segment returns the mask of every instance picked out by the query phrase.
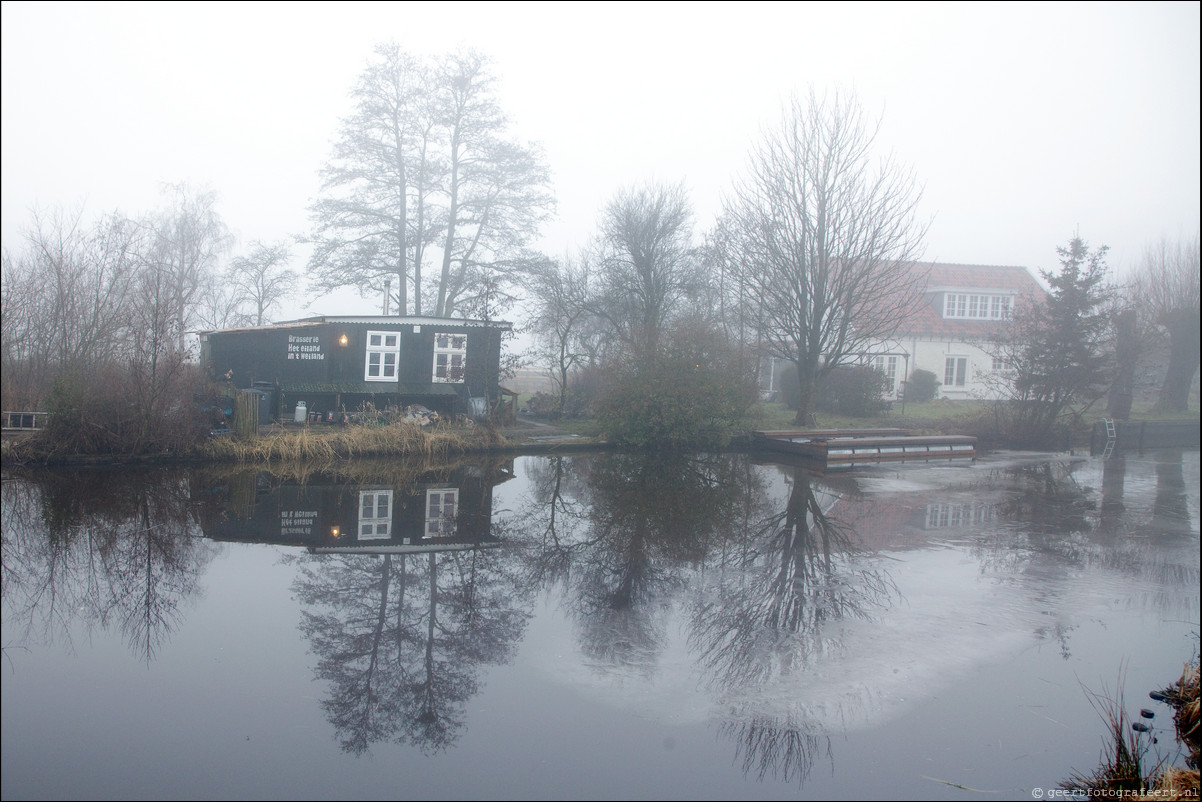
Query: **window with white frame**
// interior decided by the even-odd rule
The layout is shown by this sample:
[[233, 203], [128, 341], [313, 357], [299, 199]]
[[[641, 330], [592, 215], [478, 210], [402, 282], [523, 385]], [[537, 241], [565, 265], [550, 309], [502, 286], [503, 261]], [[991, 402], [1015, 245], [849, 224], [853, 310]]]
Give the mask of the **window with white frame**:
[[391, 533], [393, 490], [368, 490], [360, 492], [358, 540], [378, 540], [390, 538]]
[[969, 503], [931, 503], [926, 506], [925, 528], [930, 529], [952, 527], [971, 526], [992, 521], [996, 518], [996, 505], [980, 502]]
[[876, 369], [885, 375], [888, 381], [889, 387], [894, 387], [896, 383], [898, 356], [875, 356], [873, 364]]
[[438, 488], [427, 490], [425, 525], [425, 533], [427, 537], [446, 537], [454, 534], [456, 530], [459, 488]]
[[1010, 364], [1004, 357], [998, 356], [993, 356], [991, 359], [991, 369], [994, 371], [1002, 371], [1010, 369]]
[[961, 388], [965, 387], [967, 382], [968, 362], [967, 358], [963, 357], [946, 357], [945, 362], [945, 375], [943, 383], [944, 387], [950, 387]]
[[463, 383], [467, 348], [467, 336], [463, 334], [436, 333], [434, 350], [433, 381], [443, 383]]
[[367, 331], [364, 381], [383, 381], [396, 382], [398, 378], [398, 367], [400, 348], [400, 334], [396, 332]]
[[1011, 295], [987, 294], [945, 293], [944, 318], [975, 319], [1002, 320], [1009, 318], [1011, 309]]

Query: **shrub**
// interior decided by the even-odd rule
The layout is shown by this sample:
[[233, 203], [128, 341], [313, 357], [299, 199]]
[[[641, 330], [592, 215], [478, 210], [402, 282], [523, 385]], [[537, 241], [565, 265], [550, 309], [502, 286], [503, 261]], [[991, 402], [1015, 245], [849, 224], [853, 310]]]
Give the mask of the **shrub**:
[[556, 419], [559, 414], [558, 403], [558, 398], [554, 395], [544, 392], [536, 392], [527, 402], [526, 407], [530, 415], [536, 417]]
[[921, 369], [915, 369], [911, 374], [905, 390], [905, 401], [915, 403], [926, 403], [934, 400], [940, 383], [933, 372]]
[[195, 400], [206, 397], [203, 379], [195, 366], [186, 366], [160, 385], [158, 395], [150, 396], [129, 370], [116, 366], [104, 366], [84, 372], [67, 369], [56, 376], [46, 402], [47, 422], [37, 435], [22, 444], [26, 457], [51, 461], [70, 456], [112, 454], [132, 455], [173, 453], [184, 454], [198, 447], [208, 437], [210, 409]]
[[757, 387], [722, 338], [696, 326], [676, 330], [664, 347], [663, 353], [643, 363], [639, 370], [619, 375], [600, 404], [598, 417], [609, 438], [615, 442], [636, 446], [679, 449], [719, 447], [728, 443], [733, 434], [745, 428], [747, 413], [758, 398]]
[[890, 404], [884, 397], [888, 382], [886, 376], [880, 371], [872, 367], [863, 365], [849, 365], [835, 368], [822, 379], [817, 389], [815, 404], [816, 410], [858, 417], [868, 417], [878, 415]]
[[566, 417], [590, 417], [596, 415], [599, 403], [614, 381], [607, 371], [598, 366], [586, 366], [575, 371], [570, 375], [564, 411]]

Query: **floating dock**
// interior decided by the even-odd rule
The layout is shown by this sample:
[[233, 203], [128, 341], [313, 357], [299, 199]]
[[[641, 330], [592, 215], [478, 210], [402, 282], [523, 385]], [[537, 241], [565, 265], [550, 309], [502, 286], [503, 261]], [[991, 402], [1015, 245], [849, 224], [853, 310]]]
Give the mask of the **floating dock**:
[[754, 445], [759, 448], [801, 456], [829, 464], [972, 458], [976, 456], [976, 437], [960, 435], [912, 435], [901, 429], [815, 429], [811, 430], [764, 430], [754, 432]]

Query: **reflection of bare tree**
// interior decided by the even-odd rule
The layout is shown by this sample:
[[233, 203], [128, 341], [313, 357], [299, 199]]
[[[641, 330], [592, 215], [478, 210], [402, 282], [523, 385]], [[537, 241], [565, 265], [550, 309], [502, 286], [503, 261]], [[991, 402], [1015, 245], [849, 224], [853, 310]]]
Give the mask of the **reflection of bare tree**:
[[831, 624], [847, 618], [862, 618], [888, 604], [895, 587], [886, 572], [861, 564], [848, 527], [825, 513], [805, 468], [796, 468], [785, 510], [762, 521], [753, 534], [755, 545], [720, 575], [693, 607], [691, 645], [714, 683], [729, 691], [750, 684], [760, 685], [804, 667], [814, 657], [838, 643]]
[[581, 537], [581, 532], [587, 525], [587, 505], [582, 497], [584, 492], [575, 468], [579, 461], [563, 456], [553, 456], [532, 463], [528, 474], [533, 486], [531, 502], [519, 518], [528, 546], [526, 582], [537, 587], [544, 587], [567, 580], [576, 554], [581, 550], [590, 546], [592, 542]]
[[[568, 608], [577, 621], [581, 649], [595, 667], [630, 669], [646, 674], [653, 672], [663, 643], [668, 601], [684, 585], [686, 567], [702, 564], [710, 548], [738, 514], [748, 480], [738, 461], [726, 456], [667, 457], [653, 454], [606, 454], [564, 465], [538, 484], [530, 519], [541, 521], [547, 533], [531, 555], [538, 579], [567, 581]], [[572, 502], [566, 501], [565, 480], [571, 476]], [[527, 532], [539, 528], [527, 523]]]
[[745, 720], [731, 719], [723, 722], [719, 728], [720, 735], [736, 742], [736, 758], [741, 760], [744, 773], [761, 781], [771, 777], [785, 781], [802, 783], [812, 770], [816, 758], [823, 751], [828, 759], [833, 759], [829, 737], [805, 731], [803, 723], [797, 722], [793, 716], [776, 717], [760, 716]]
[[1103, 462], [1100, 504], [1076, 479], [1073, 471], [1085, 463], [1053, 462], [1010, 469], [998, 477], [1008, 485], [1005, 501], [998, 506], [998, 528], [979, 534], [973, 551], [986, 572], [996, 576], [1014, 576], [1023, 581], [1039, 607], [1053, 615], [1053, 620], [1036, 628], [1038, 637], [1056, 641], [1065, 660], [1071, 656], [1069, 637], [1075, 625], [1056, 619], [1063, 582], [1069, 571], [1086, 569], [1117, 572], [1141, 580], [1132, 584], [1130, 603], [1149, 604], [1167, 613], [1197, 611], [1193, 593], [1199, 580], [1199, 571], [1194, 558], [1174, 552], [1175, 534], [1190, 530], [1187, 492], [1180, 451], [1164, 450], [1155, 453], [1157, 482], [1150, 517], [1139, 502], [1124, 498], [1126, 472], [1134, 462], [1118, 453]]
[[109, 471], [74, 474], [58, 473], [7, 479], [3, 486], [3, 593], [13, 624], [5, 632], [20, 632], [22, 641], [38, 640], [48, 643], [63, 637], [69, 645], [75, 623], [106, 628], [116, 625], [134, 652], [148, 662], [178, 623], [183, 602], [198, 592], [198, 577], [216, 549], [199, 537], [186, 476], [179, 473], [141, 474]]
[[[803, 783], [820, 753], [830, 754], [830, 739], [808, 720], [808, 711], [789, 688], [789, 679], [804, 670], [814, 658], [839, 645], [838, 622], [851, 618], [864, 618], [888, 605], [896, 590], [888, 574], [869, 565], [854, 544], [851, 528], [827, 514], [823, 497], [804, 468], [793, 469], [791, 489], [783, 512], [764, 516], [752, 528], [744, 546], [725, 555], [719, 566], [708, 567], [708, 581], [692, 606], [689, 642], [710, 682], [721, 694], [729, 713], [719, 732], [735, 742], [745, 772], [761, 779], [771, 777]], [[835, 702], [840, 707], [852, 699]]]
[[519, 588], [510, 553], [496, 548], [416, 554], [352, 555], [324, 555], [301, 558], [294, 590], [305, 609], [301, 628], [319, 659], [315, 673], [330, 684], [330, 696], [322, 704], [344, 750], [360, 755], [373, 743], [389, 739], [414, 745], [430, 754], [453, 746], [464, 725], [464, 703], [477, 692], [479, 666], [508, 661], [530, 615], [516, 606]]

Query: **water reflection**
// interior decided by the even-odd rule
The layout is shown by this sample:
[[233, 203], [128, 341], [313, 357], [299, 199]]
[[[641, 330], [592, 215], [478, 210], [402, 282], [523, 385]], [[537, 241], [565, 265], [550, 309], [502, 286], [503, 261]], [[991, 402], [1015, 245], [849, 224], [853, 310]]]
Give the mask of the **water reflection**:
[[493, 487], [514, 477], [511, 460], [403, 469], [388, 465], [362, 466], [337, 474], [232, 476], [228, 481], [211, 483], [206, 493], [223, 501], [206, 522], [206, 532], [214, 538], [307, 546], [307, 554], [284, 557], [297, 569], [292, 591], [302, 606], [301, 630], [317, 660], [314, 674], [329, 685], [329, 693], [321, 704], [343, 750], [360, 755], [379, 742], [407, 743], [431, 754], [450, 748], [464, 731], [464, 703], [477, 692], [480, 666], [507, 662], [521, 639], [529, 614], [521, 595], [516, 554], [500, 550], [492, 519]]
[[[830, 755], [830, 739], [811, 721], [804, 705], [786, 701], [790, 680], [840, 644], [839, 622], [846, 618], [864, 618], [889, 606], [896, 591], [888, 572], [863, 558], [851, 527], [829, 513], [840, 495], [833, 486], [821, 486], [806, 467], [793, 467], [785, 509], [753, 520], [738, 549], [724, 553], [701, 583], [691, 610], [689, 642], [709, 682], [726, 702], [727, 715], [720, 725], [721, 734], [735, 741], [745, 772], [762, 779], [768, 776], [799, 782], [805, 779], [819, 753]], [[765, 691], [775, 685], [776, 693]]]
[[197, 594], [201, 574], [217, 552], [213, 544], [200, 537], [187, 478], [175, 472], [43, 472], [22, 478], [5, 477], [3, 489], [3, 591], [6, 613], [6, 642], [61, 642], [74, 649], [77, 624], [89, 633], [93, 628], [118, 629], [130, 650], [149, 663], [179, 623], [189, 600]]
[[[197, 602], [205, 570], [226, 549], [235, 559], [244, 544], [270, 544], [282, 549], [314, 675], [323, 685], [321, 710], [343, 751], [358, 756], [394, 743], [430, 755], [453, 750], [469, 727], [469, 701], [482, 693], [487, 669], [515, 660], [540, 599], [551, 600], [577, 653], [569, 658], [620, 706], [637, 695], [649, 716], [660, 715], [655, 696], [635, 689], [689, 688], [720, 741], [750, 779], [801, 784], [821, 761], [833, 761], [831, 735], [888, 712], [889, 700], [936, 676], [924, 651], [965, 662], [998, 632], [1051, 642], [1067, 660], [1074, 652], [1073, 635], [1093, 593], [1106, 602], [1197, 620], [1197, 455], [1163, 450], [1146, 459], [1120, 454], [1108, 460], [1001, 460], [960, 467], [911, 465], [820, 475], [803, 465], [759, 464], [741, 455], [681, 456], [602, 454], [497, 460], [409, 466], [365, 462], [330, 470], [39, 473], [6, 476], [3, 489], [3, 589], [6, 648], [62, 642], [76, 648], [79, 633], [113, 631], [138, 658], [150, 662]], [[944, 577], [940, 553], [969, 562], [969, 579]], [[899, 589], [898, 571], [908, 572], [911, 598]]]

